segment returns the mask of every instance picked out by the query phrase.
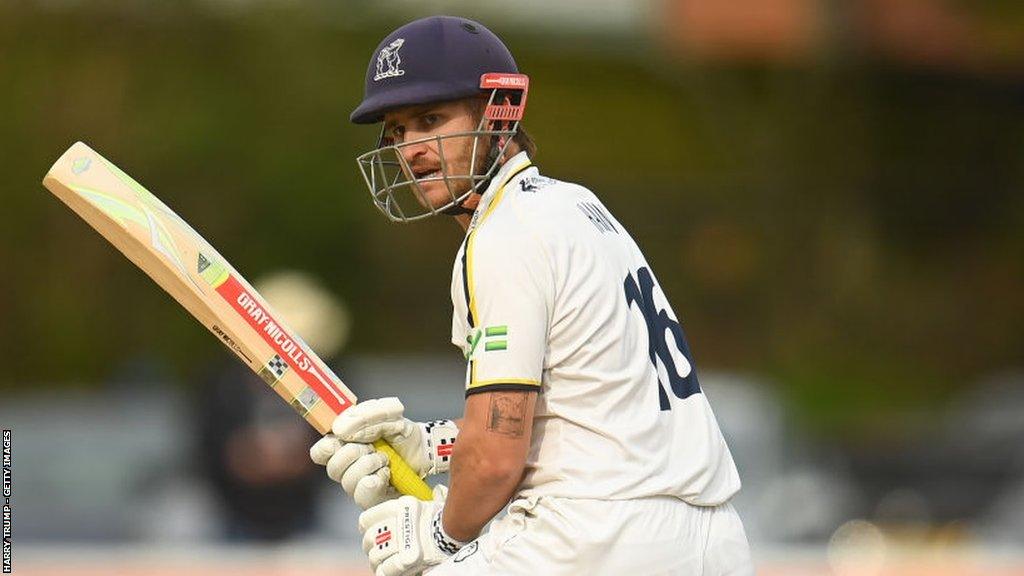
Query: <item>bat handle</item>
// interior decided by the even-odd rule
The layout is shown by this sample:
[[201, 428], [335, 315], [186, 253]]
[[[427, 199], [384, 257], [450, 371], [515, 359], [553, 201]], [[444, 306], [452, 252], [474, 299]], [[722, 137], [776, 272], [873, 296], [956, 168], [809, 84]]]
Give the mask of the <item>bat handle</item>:
[[372, 443], [376, 449], [388, 457], [391, 474], [391, 484], [403, 494], [410, 495], [424, 501], [429, 501], [433, 499], [433, 491], [391, 446], [381, 438]]

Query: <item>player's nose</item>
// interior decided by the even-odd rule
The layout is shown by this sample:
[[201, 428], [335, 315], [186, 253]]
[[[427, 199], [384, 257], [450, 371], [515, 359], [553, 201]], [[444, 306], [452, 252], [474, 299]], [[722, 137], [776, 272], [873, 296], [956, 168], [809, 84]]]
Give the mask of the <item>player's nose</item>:
[[404, 145], [400, 148], [400, 152], [406, 162], [410, 165], [416, 164], [416, 160], [427, 153], [428, 148], [425, 142], [418, 142], [415, 143]]

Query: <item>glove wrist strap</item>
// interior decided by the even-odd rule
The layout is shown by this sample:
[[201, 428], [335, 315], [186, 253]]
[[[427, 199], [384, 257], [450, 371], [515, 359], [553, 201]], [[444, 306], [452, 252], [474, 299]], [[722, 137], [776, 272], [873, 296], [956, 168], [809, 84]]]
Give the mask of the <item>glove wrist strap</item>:
[[460, 550], [466, 543], [455, 539], [449, 536], [444, 530], [442, 521], [443, 507], [438, 509], [432, 521], [432, 534], [435, 545], [441, 552], [449, 556], [454, 554]]
[[436, 420], [419, 424], [423, 429], [428, 459], [430, 463], [428, 474], [441, 474], [449, 471], [452, 452], [459, 430], [454, 421], [450, 420]]

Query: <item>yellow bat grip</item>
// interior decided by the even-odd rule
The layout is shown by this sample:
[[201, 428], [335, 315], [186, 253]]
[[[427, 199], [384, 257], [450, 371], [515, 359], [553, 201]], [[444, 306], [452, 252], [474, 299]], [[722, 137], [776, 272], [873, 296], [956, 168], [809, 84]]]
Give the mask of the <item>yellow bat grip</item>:
[[410, 495], [424, 501], [430, 501], [433, 497], [433, 491], [411, 468], [393, 448], [381, 438], [372, 443], [376, 449], [388, 457], [391, 474], [391, 484], [403, 494]]

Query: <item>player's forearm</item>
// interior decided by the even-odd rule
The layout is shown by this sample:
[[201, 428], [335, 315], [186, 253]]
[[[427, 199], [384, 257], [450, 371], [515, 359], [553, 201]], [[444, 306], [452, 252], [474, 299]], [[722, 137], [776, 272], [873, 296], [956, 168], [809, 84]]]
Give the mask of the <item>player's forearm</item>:
[[493, 518], [510, 499], [522, 476], [523, 464], [494, 458], [487, 453], [486, 443], [467, 437], [473, 435], [461, 432], [452, 461], [450, 491], [444, 511], [444, 526], [447, 533], [454, 538], [463, 541], [473, 540], [485, 525]]
[[529, 445], [535, 393], [519, 392], [495, 392], [471, 396], [467, 401], [466, 416], [461, 423], [459, 438], [455, 446], [452, 460], [450, 492], [445, 506], [443, 522], [445, 530], [451, 537], [464, 541], [472, 540], [512, 497], [522, 477]]

